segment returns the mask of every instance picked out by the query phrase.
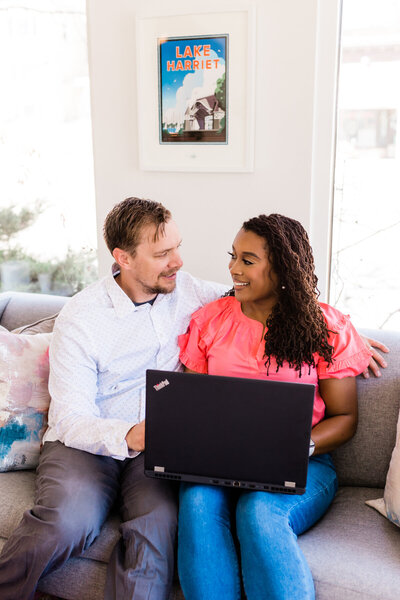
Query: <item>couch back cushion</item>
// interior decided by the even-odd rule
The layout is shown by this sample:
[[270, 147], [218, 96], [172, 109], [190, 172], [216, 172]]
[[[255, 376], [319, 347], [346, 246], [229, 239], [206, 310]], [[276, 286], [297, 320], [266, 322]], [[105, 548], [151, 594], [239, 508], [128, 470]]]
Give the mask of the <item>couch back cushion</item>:
[[0, 295], [0, 324], [10, 331], [25, 325], [39, 320], [59, 312], [68, 299], [65, 297], [40, 294], [17, 292], [5, 292]]
[[385, 359], [388, 364], [387, 369], [381, 369], [382, 375], [379, 379], [371, 375], [369, 379], [364, 379], [361, 375], [357, 379], [359, 410], [359, 419], [357, 432], [353, 439], [333, 452], [333, 458], [337, 468], [340, 485], [366, 486], [384, 488], [386, 477], [396, 437], [396, 427], [400, 404], [400, 334], [396, 332], [369, 330], [364, 330], [360, 332], [382, 342], [390, 348], [390, 353], [385, 355]]

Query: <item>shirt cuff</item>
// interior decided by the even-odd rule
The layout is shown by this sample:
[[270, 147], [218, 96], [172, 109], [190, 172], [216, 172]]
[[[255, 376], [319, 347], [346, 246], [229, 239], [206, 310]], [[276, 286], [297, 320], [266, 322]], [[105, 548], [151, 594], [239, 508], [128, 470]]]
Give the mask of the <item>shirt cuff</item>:
[[120, 425], [112, 428], [110, 432], [105, 441], [109, 449], [111, 457], [118, 460], [124, 460], [127, 458], [133, 458], [140, 453], [129, 449], [125, 438], [130, 429], [136, 424], [134, 423], [127, 423], [125, 422]]

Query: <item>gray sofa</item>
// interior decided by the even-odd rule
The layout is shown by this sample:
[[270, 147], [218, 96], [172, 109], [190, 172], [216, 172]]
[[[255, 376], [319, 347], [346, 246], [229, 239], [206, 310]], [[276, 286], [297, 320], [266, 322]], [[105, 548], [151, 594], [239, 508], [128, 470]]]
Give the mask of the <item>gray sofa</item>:
[[[359, 424], [356, 437], [333, 454], [340, 481], [340, 488], [331, 508], [319, 523], [299, 538], [299, 543], [309, 562], [315, 582], [318, 600], [398, 600], [400, 596], [400, 530], [371, 508], [365, 505], [364, 500], [382, 497], [387, 470], [395, 440], [397, 419], [400, 403], [400, 334], [380, 331], [367, 331], [371, 335], [385, 343], [392, 349], [387, 358], [388, 366], [380, 379], [358, 379], [359, 403]], [[100, 535], [83, 556], [69, 560], [65, 566], [43, 578], [39, 584], [39, 590], [70, 600], [96, 600], [102, 597], [106, 566], [112, 548], [118, 537], [118, 515], [113, 514], [105, 524]], [[33, 504], [35, 472], [30, 471], [0, 473], [0, 549], [18, 523], [24, 510]], [[10, 330], [58, 311], [66, 300], [60, 297], [18, 293], [0, 293], [0, 324]], [[178, 582], [175, 583], [170, 600], [183, 600]]]

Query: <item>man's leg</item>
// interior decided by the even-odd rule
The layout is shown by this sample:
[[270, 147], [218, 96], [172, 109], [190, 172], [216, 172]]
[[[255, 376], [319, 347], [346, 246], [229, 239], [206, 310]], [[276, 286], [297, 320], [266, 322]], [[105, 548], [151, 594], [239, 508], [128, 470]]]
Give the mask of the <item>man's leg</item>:
[[122, 537], [114, 549], [108, 568], [105, 600], [164, 600], [168, 598], [172, 582], [174, 567], [174, 550], [177, 521], [177, 488], [169, 482], [145, 477], [144, 472], [144, 455], [142, 454], [135, 458], [126, 460], [121, 477], [121, 515], [123, 522], [121, 526]]
[[42, 451], [37, 471], [35, 505], [32, 510], [26, 511], [19, 525], [6, 543], [0, 556], [0, 600], [29, 600], [33, 597], [39, 578], [53, 568], [59, 567], [72, 555], [77, 555], [90, 545], [98, 534], [118, 491], [119, 464], [114, 459], [95, 455], [69, 448], [58, 442], [46, 442]]

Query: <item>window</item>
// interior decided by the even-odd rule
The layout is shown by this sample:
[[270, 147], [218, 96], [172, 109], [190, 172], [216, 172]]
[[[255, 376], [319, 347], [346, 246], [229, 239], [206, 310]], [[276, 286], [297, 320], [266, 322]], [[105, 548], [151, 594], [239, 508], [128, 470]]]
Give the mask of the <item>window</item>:
[[0, 72], [2, 87], [0, 98], [0, 160], [2, 167], [0, 177], [2, 196], [0, 208], [0, 273], [2, 290], [33, 291], [71, 295], [86, 285], [97, 276], [96, 251], [96, 233], [86, 26], [86, 8], [84, 0], [31, 0], [27, 2], [8, 0], [0, 2], [0, 53], [8, 59], [1, 61]]
[[344, 0], [339, 81], [337, 142], [335, 176], [331, 288], [330, 302], [346, 313], [350, 313], [357, 326], [375, 328], [400, 329], [400, 270], [398, 262], [400, 251], [400, 139], [397, 133], [400, 107], [400, 1], [382, 0], [378, 3], [370, 0]]

